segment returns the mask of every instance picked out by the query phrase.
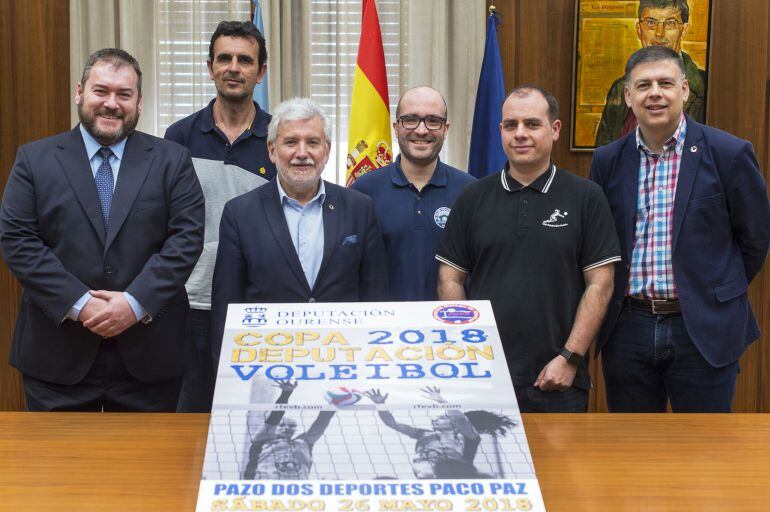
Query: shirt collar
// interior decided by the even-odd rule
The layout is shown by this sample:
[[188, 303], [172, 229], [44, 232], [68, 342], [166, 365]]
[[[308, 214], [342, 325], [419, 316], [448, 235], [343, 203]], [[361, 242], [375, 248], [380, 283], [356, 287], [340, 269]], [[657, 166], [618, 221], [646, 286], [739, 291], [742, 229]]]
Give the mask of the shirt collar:
[[[671, 150], [674, 148], [677, 154], [681, 154], [684, 145], [686, 133], [686, 117], [682, 112], [677, 128], [670, 138], [666, 140], [663, 146], [663, 154]], [[642, 140], [640, 129], [638, 125], [635, 132], [637, 149], [649, 155], [655, 154]]]
[[[282, 187], [278, 176], [276, 176], [275, 179], [278, 189], [279, 199], [282, 205], [288, 202], [291, 204], [300, 204], [297, 200], [288, 196]], [[319, 178], [320, 183], [319, 188], [316, 194], [305, 206], [309, 205], [314, 202], [318, 201], [318, 204], [323, 204], [325, 197], [325, 185], [324, 180]]]
[[[271, 117], [261, 109], [257, 102], [253, 102], [256, 110], [254, 119], [251, 126], [247, 129], [252, 135], [263, 138], [267, 136], [267, 127]], [[200, 126], [202, 132], [210, 132], [214, 130], [216, 126], [214, 118], [213, 109], [216, 98], [213, 98], [203, 110]]]
[[[93, 159], [96, 154], [103, 146], [98, 142], [94, 138], [80, 122], [79, 127], [84, 143], [89, 161]], [[114, 155], [118, 160], [122, 160], [125, 147], [127, 141], [127, 137], [114, 144], [108, 146]]]
[[[437, 157], [437, 163], [431, 178], [425, 186], [445, 187], [447, 183], [447, 172], [443, 163]], [[391, 169], [391, 180], [394, 185], [404, 187], [409, 186], [410, 182], [406, 177], [401, 167], [401, 156], [399, 153]]]
[[508, 171], [509, 167], [509, 163], [506, 163], [501, 172], [501, 182], [504, 189], [509, 192], [514, 192], [529, 188], [533, 189], [544, 194], [548, 192], [555, 178], [556, 172], [556, 168], [554, 164], [550, 164], [550, 168], [531, 183], [526, 186], [523, 185], [509, 175]]

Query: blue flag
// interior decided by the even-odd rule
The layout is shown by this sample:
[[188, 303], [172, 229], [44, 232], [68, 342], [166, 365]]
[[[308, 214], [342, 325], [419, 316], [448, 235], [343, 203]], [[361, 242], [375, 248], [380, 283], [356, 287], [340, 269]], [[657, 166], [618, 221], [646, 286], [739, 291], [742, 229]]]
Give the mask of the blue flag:
[[[269, 108], [268, 77], [266, 72], [260, 84], [256, 84], [253, 94], [253, 98], [259, 105], [263, 111], [268, 112]], [[262, 14], [259, 0], [253, 0], [254, 8], [254, 12], [253, 23], [265, 37], [265, 32], [263, 26]]]
[[503, 151], [499, 125], [502, 117], [501, 109], [505, 98], [505, 88], [502, 70], [502, 64], [497, 39], [497, 26], [500, 22], [494, 13], [489, 15], [487, 22], [487, 29], [484, 54], [477, 92], [472, 129], [468, 167], [468, 172], [475, 177], [480, 178], [501, 170], [507, 161], [507, 157]]

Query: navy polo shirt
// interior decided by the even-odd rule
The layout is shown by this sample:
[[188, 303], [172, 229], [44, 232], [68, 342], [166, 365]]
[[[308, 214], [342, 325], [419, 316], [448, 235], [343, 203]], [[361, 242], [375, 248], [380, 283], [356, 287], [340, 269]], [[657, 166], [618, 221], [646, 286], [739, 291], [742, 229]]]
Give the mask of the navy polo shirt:
[[255, 103], [256, 113], [253, 123], [231, 144], [224, 133], [216, 126], [213, 115], [214, 99], [205, 108], [171, 125], [166, 132], [165, 137], [190, 149], [194, 167], [204, 194], [206, 212], [203, 251], [186, 285], [191, 308], [199, 310], [209, 310], [211, 305], [211, 285], [218, 244], [219, 224], [224, 206], [227, 201], [266, 183], [275, 176], [276, 171], [273, 163], [269, 160], [266, 141], [267, 129], [271, 116], [265, 112]]
[[406, 178], [400, 166], [401, 158], [400, 154], [393, 163], [383, 168], [366, 174], [357, 179], [351, 187], [370, 196], [374, 203], [376, 216], [382, 232], [387, 253], [391, 300], [403, 301], [437, 300], [437, 279], [438, 263], [435, 258], [437, 246], [453, 204], [460, 193], [474, 178], [468, 174], [443, 163], [439, 160], [431, 180], [419, 192]]
[[266, 140], [267, 136], [267, 128], [272, 116], [264, 112], [255, 101], [256, 114], [252, 125], [246, 130], [231, 144], [225, 134], [216, 126], [213, 115], [214, 99], [203, 109], [170, 125], [165, 134], [165, 138], [181, 144], [190, 150], [193, 158], [212, 160], [228, 165], [233, 165], [255, 174], [269, 181], [276, 175], [276, 170], [268, 155]]

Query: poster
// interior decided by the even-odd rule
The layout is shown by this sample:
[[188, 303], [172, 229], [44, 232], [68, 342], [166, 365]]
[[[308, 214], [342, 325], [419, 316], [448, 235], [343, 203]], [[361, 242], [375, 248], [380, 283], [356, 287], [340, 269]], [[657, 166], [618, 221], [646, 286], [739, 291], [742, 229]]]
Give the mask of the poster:
[[432, 302], [388, 303], [233, 304], [229, 307], [220, 361], [197, 508], [197, 512], [266, 510], [387, 511], [445, 510], [512, 511], [545, 510], [491, 307], [488, 301], [469, 301], [461, 303]]

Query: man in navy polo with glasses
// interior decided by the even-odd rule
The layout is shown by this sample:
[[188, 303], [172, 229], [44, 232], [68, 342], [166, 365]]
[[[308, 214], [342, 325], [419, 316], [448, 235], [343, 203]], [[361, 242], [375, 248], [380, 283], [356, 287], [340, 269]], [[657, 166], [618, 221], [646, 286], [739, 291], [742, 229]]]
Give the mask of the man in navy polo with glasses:
[[454, 201], [467, 184], [474, 181], [473, 177], [440, 161], [439, 155], [449, 127], [446, 101], [439, 92], [427, 86], [419, 86], [408, 90], [399, 101], [393, 126], [397, 136], [400, 154], [392, 164], [358, 178], [351, 187], [370, 196], [374, 202], [377, 219], [382, 230], [387, 253], [391, 300], [402, 301], [436, 300], [438, 263], [435, 259], [436, 249]]

